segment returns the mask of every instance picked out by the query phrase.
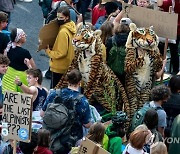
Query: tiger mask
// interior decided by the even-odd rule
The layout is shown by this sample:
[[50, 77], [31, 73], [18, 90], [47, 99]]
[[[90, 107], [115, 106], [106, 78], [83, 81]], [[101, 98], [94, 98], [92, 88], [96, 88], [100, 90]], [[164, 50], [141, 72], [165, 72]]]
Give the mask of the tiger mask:
[[126, 44], [126, 48], [141, 48], [147, 50], [155, 50], [157, 47], [159, 42], [158, 37], [155, 33], [152, 26], [148, 28], [137, 28], [135, 24], [133, 23], [131, 23], [130, 26], [130, 30], [131, 30], [128, 37]]
[[72, 42], [73, 46], [74, 44], [75, 49], [81, 52], [84, 52], [85, 53], [85, 57], [89, 57], [90, 55], [90, 57], [98, 53], [96, 52], [100, 50], [97, 50], [97, 48], [99, 48], [96, 43], [96, 42], [99, 37], [100, 39], [101, 31], [99, 30], [94, 31], [86, 29], [82, 29], [74, 38]]

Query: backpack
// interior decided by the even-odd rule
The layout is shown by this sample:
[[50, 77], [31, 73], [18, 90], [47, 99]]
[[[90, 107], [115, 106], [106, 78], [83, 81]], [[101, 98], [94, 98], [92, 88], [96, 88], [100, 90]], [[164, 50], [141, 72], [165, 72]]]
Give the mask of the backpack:
[[163, 108], [159, 106], [157, 107], [153, 107], [151, 106], [151, 102], [147, 102], [149, 103], [145, 103], [141, 109], [140, 109], [136, 112], [135, 113], [132, 119], [129, 129], [129, 133], [133, 132], [137, 126], [141, 125], [142, 123], [143, 125], [144, 117], [145, 115], [148, 110], [153, 108], [154, 109], [157, 111], [158, 110], [163, 110]]
[[62, 99], [61, 94], [61, 90], [56, 90], [56, 93], [57, 95], [53, 101], [53, 103], [50, 103], [47, 108], [47, 109], [43, 118], [43, 128], [44, 128], [50, 131], [51, 135], [50, 149], [55, 153], [65, 153], [69, 151], [70, 151], [71, 147], [75, 145], [76, 141], [80, 138], [77, 137], [75, 133], [74, 135], [72, 130], [74, 127], [74, 125], [80, 125], [76, 114], [76, 110], [75, 107], [78, 102], [79, 104], [79, 102], [83, 96], [84, 95], [79, 95], [75, 98], [68, 98], [64, 100]]
[[107, 61], [108, 66], [110, 67], [115, 74], [122, 75], [124, 72], [124, 63], [126, 54], [125, 50], [125, 46], [117, 46], [117, 44], [114, 35], [112, 38], [112, 45], [113, 45], [111, 49], [110, 50], [109, 55]]

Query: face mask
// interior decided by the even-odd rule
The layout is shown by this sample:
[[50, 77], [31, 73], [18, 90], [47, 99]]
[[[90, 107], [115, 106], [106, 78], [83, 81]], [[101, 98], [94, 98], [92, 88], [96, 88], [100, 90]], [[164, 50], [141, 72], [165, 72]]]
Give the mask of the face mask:
[[58, 20], [58, 24], [61, 25], [62, 25], [66, 22], [63, 20]]

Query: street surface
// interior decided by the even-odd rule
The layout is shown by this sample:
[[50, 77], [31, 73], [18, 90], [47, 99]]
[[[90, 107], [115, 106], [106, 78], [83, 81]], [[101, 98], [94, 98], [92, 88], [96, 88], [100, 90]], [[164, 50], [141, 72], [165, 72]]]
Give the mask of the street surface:
[[[38, 44], [38, 37], [39, 31], [43, 24], [43, 18], [41, 8], [38, 4], [38, 0], [33, 0], [31, 3], [21, 2], [17, 0], [17, 5], [16, 3], [15, 8], [11, 15], [11, 22], [9, 26], [9, 30], [10, 32], [12, 28], [22, 28], [25, 32], [27, 35], [27, 42], [22, 46], [26, 49], [29, 50], [36, 64], [37, 68], [41, 69], [41, 71], [46, 71], [44, 70], [48, 69], [49, 64], [48, 63], [49, 60], [44, 51], [37, 52]], [[42, 85], [49, 89], [50, 85], [50, 80], [47, 80], [45, 77]]]

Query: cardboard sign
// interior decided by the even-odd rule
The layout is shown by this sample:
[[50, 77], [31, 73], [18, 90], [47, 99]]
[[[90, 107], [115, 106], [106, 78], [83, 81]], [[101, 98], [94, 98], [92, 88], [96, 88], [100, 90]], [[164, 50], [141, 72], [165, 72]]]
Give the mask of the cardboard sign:
[[110, 153], [96, 144], [87, 138], [84, 138], [84, 139], [81, 143], [78, 153], [79, 154], [110, 154]]
[[40, 31], [39, 34], [39, 44], [38, 51], [43, 50], [41, 49], [46, 49], [49, 44], [50, 49], [51, 48], [52, 48], [56, 39], [57, 35], [59, 31], [59, 26], [57, 22], [57, 20], [54, 20], [52, 21], [48, 24], [43, 26]]
[[159, 37], [162, 37], [170, 39], [175, 39], [176, 41], [177, 34], [177, 30], [178, 14], [165, 12], [156, 10], [149, 9], [132, 5], [126, 4], [128, 3], [123, 3], [123, 8], [125, 11], [125, 12], [124, 16], [130, 18], [134, 24], [135, 23], [137, 26], [138, 27], [148, 27], [152, 26], [155, 28], [153, 28], [156, 33]]
[[32, 95], [23, 94], [15, 92], [6, 91], [4, 95], [3, 109], [2, 124], [2, 129], [1, 133], [4, 138], [7, 139], [13, 139], [18, 141], [29, 142], [31, 138], [30, 139], [31, 134], [32, 108]]

